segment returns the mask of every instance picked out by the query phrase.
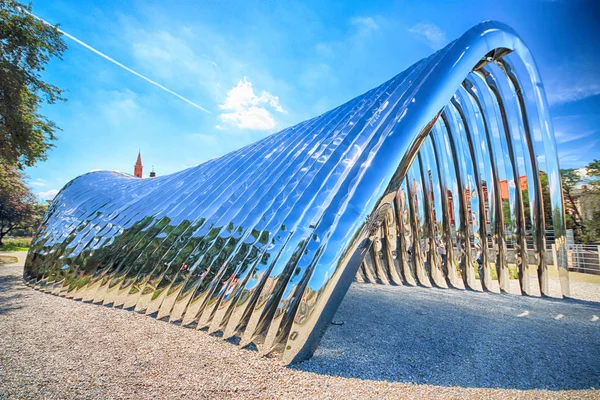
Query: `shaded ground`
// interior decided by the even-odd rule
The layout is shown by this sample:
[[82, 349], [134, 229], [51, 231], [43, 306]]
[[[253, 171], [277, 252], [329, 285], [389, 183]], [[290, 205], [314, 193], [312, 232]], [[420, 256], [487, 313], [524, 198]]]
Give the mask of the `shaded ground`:
[[[255, 352], [244, 350], [205, 333], [170, 325], [136, 313], [85, 304], [35, 291], [21, 283], [21, 267], [0, 267], [0, 398], [179, 398], [184, 396], [208, 398], [413, 398], [484, 397], [488, 398], [575, 397], [599, 398], [600, 391], [589, 389], [600, 387], [600, 303], [580, 301], [561, 301], [434, 289], [353, 285], [334, 320], [344, 325], [331, 325], [313, 359], [292, 368], [282, 366], [277, 360], [262, 358]], [[575, 290], [594, 297], [599, 286], [576, 282]]]
[[577, 300], [559, 300], [522, 297], [518, 296], [402, 287], [375, 287], [363, 284], [353, 286], [333, 321], [344, 325], [331, 325], [315, 357], [299, 366], [298, 369], [341, 376], [448, 386], [513, 388], [520, 389], [582, 389], [600, 386], [600, 303]]

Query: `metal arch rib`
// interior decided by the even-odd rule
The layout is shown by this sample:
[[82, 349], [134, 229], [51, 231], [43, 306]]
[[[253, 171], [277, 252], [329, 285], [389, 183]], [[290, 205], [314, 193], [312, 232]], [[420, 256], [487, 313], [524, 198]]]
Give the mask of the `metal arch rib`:
[[[353, 279], [366, 282], [493, 290], [492, 261], [499, 280], [498, 290], [506, 291], [509, 247], [515, 245], [522, 292], [529, 293], [528, 245], [533, 251], [541, 295], [548, 295], [544, 232], [551, 227], [555, 232], [563, 296], [569, 294], [564, 245], [564, 216], [554, 140], [539, 76], [528, 50], [512, 30], [499, 22], [486, 22], [472, 28], [459, 39], [380, 86], [323, 115], [277, 133], [228, 155], [168, 176], [141, 180], [115, 172], [92, 172], [70, 182], [56, 197], [36, 236], [23, 276], [32, 286], [64, 296], [132, 309], [163, 319], [240, 338], [240, 345], [255, 344], [263, 354], [278, 352], [288, 364], [310, 357]], [[521, 181], [527, 182], [529, 196], [522, 196]], [[550, 191], [551, 204], [544, 204], [543, 191]], [[542, 184], [541, 173], [547, 174], [548, 188]], [[533, 131], [541, 132], [542, 144], [534, 136]], [[552, 219], [548, 221], [544, 209], [551, 211]]]

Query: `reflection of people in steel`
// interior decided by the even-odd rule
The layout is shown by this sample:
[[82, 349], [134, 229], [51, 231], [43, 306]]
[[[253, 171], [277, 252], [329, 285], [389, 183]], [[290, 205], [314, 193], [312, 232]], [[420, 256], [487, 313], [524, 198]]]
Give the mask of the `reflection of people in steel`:
[[442, 266], [446, 266], [446, 249], [445, 245], [440, 236], [436, 236], [436, 243], [439, 255], [440, 255], [442, 262]]
[[421, 257], [425, 266], [426, 270], [429, 270], [430, 268], [427, 255], [428, 253], [429, 245], [427, 240], [422, 239], [420, 247], [421, 251]]
[[224, 298], [229, 298], [232, 293], [237, 286], [238, 281], [239, 283], [239, 279], [234, 273], [229, 280], [229, 282], [226, 290], [224, 294]]
[[480, 240], [475, 240], [473, 244], [473, 246], [475, 250], [475, 258], [477, 263], [477, 267], [480, 279], [483, 279], [483, 251]]

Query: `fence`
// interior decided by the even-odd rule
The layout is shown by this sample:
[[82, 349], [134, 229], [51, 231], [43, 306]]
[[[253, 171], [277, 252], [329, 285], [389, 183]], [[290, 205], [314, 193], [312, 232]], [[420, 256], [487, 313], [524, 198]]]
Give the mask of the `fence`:
[[568, 245], [567, 249], [569, 269], [573, 271], [578, 272], [600, 275], [600, 246], [594, 245], [572, 244], [574, 245]]
[[574, 243], [572, 230], [567, 230], [567, 259], [569, 270], [579, 272], [600, 275], [600, 245], [587, 245]]

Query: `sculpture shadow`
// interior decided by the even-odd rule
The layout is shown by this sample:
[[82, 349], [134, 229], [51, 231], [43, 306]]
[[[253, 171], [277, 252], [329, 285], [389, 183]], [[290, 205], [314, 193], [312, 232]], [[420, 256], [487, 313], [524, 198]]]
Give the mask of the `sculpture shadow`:
[[[14, 275], [0, 275], [0, 315], [4, 314], [16, 309], [22, 308], [18, 301], [23, 295], [19, 292], [25, 289], [25, 287], [20, 276]], [[11, 268], [9, 267], [1, 267], [4, 268]]]
[[451, 290], [353, 284], [340, 307], [313, 358], [292, 368], [310, 372], [363, 379], [447, 386], [523, 389], [543, 389], [558, 390], [600, 388], [600, 342], [599, 327], [600, 303], [549, 299]]

